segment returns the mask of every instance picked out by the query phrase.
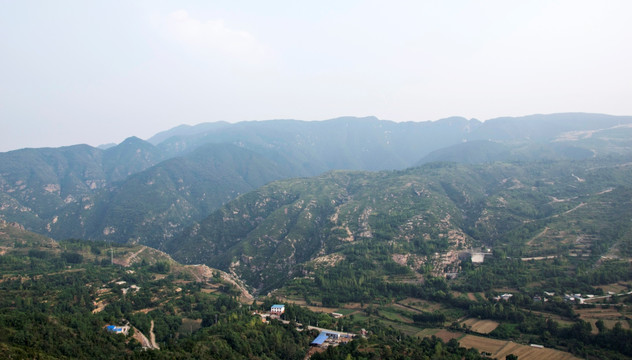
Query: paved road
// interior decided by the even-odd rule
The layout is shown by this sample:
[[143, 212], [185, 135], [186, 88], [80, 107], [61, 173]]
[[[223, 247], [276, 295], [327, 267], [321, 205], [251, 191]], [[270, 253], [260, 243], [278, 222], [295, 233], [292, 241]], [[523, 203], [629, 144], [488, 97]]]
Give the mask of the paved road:
[[[343, 332], [341, 331], [323, 328], [309, 325], [307, 327], [308, 330], [316, 330], [320, 332], [326, 331], [327, 332], [334, 332], [340, 334], [341, 337], [353, 337], [356, 335], [353, 333]], [[290, 322], [291, 321], [278, 319], [280, 321], [285, 324], [290, 324]], [[263, 318], [267, 318], [270, 316], [267, 314], [257, 314], [259, 315]], [[298, 327], [303, 328], [303, 324], [300, 323], [296, 323]]]

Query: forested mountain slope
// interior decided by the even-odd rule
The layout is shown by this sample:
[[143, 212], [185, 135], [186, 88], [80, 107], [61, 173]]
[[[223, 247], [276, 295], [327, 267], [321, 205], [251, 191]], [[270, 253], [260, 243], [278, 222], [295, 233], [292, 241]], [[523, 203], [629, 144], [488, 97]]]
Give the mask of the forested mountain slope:
[[[320, 258], [350, 251], [368, 251], [372, 248], [384, 257], [372, 261], [389, 262], [405, 258], [403, 264], [415, 269], [425, 266], [434, 267], [435, 273], [443, 273], [459, 266], [458, 252], [474, 246], [488, 246], [511, 256], [541, 256], [560, 252], [578, 252], [577, 237], [591, 239], [582, 251], [591, 256], [604, 254], [614, 248], [629, 256], [632, 207], [630, 202], [632, 166], [623, 159], [601, 159], [588, 161], [562, 162], [498, 163], [468, 166], [445, 163], [436, 163], [401, 171], [369, 173], [365, 172], [333, 171], [318, 177], [278, 181], [239, 197], [169, 242], [167, 249], [178, 260], [187, 263], [205, 263], [237, 274], [253, 287], [264, 290], [280, 286], [288, 279], [302, 274], [305, 265]], [[447, 260], [438, 258], [436, 254], [453, 253], [455, 257]]]

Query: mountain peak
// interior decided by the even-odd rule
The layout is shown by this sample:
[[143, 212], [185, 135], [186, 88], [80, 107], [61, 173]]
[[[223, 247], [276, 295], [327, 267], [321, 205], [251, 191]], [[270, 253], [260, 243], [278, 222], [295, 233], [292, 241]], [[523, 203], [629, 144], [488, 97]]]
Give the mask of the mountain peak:
[[135, 136], [133, 136], [126, 138], [124, 141], [119, 144], [119, 145], [128, 144], [134, 144], [143, 143], [147, 143], [147, 142]]

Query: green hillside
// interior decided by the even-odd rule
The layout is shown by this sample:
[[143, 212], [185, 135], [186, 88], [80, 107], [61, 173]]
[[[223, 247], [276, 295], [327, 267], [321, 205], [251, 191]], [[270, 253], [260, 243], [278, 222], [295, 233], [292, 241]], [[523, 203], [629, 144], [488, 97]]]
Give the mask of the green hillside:
[[[256, 289], [264, 290], [281, 286], [285, 281], [302, 273], [309, 262], [330, 254], [368, 251], [381, 258], [381, 266], [396, 267], [393, 259], [407, 258], [404, 264], [416, 272], [424, 269], [440, 275], [459, 265], [458, 253], [473, 247], [489, 247], [508, 256], [543, 256], [579, 251], [576, 238], [580, 236], [591, 239], [583, 250], [592, 260], [614, 249], [627, 256], [630, 211], [629, 200], [631, 168], [617, 160], [602, 159], [580, 162], [497, 163], [482, 165], [431, 164], [402, 171], [372, 173], [336, 171], [318, 177], [278, 181], [239, 197], [169, 243], [167, 250], [184, 263], [205, 263], [237, 274]], [[456, 255], [451, 261], [436, 259], [435, 253]]]
[[[165, 254], [146, 247], [79, 240], [55, 241], [27, 232], [17, 225], [0, 222], [0, 355], [7, 359], [110, 359], [114, 358], [137, 359], [304, 359], [311, 349], [309, 344], [318, 334], [317, 330], [297, 329], [296, 323], [273, 320], [264, 321], [255, 311], [263, 313], [275, 300], [239, 302], [240, 291], [227, 275], [217, 270], [200, 267], [183, 266], [173, 261]], [[368, 353], [370, 358], [395, 358], [409, 354], [417, 356], [438, 354], [445, 359], [482, 359], [478, 351], [461, 348], [455, 341], [446, 344], [436, 338], [421, 341], [375, 323], [370, 327], [371, 335], [317, 356], [322, 359], [333, 359], [348, 353]], [[335, 328], [341, 325], [329, 315], [315, 313], [288, 303], [287, 312], [296, 321], [318, 323]], [[123, 335], [108, 331], [107, 325], [123, 329]]]

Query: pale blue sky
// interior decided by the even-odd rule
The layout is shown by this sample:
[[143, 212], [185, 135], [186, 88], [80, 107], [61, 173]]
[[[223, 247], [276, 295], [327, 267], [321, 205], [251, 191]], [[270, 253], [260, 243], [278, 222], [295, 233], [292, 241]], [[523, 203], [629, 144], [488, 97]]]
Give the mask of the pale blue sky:
[[261, 120], [279, 118], [318, 120], [342, 116], [372, 116], [395, 121], [428, 121], [455, 115], [483, 120], [496, 117], [574, 111], [632, 115], [632, 32], [632, 1], [291, 1], [56, 1], [0, 0], [0, 152], [25, 147], [59, 146], [80, 143], [95, 145], [120, 141], [132, 135], [144, 138], [177, 125], [214, 121]]

